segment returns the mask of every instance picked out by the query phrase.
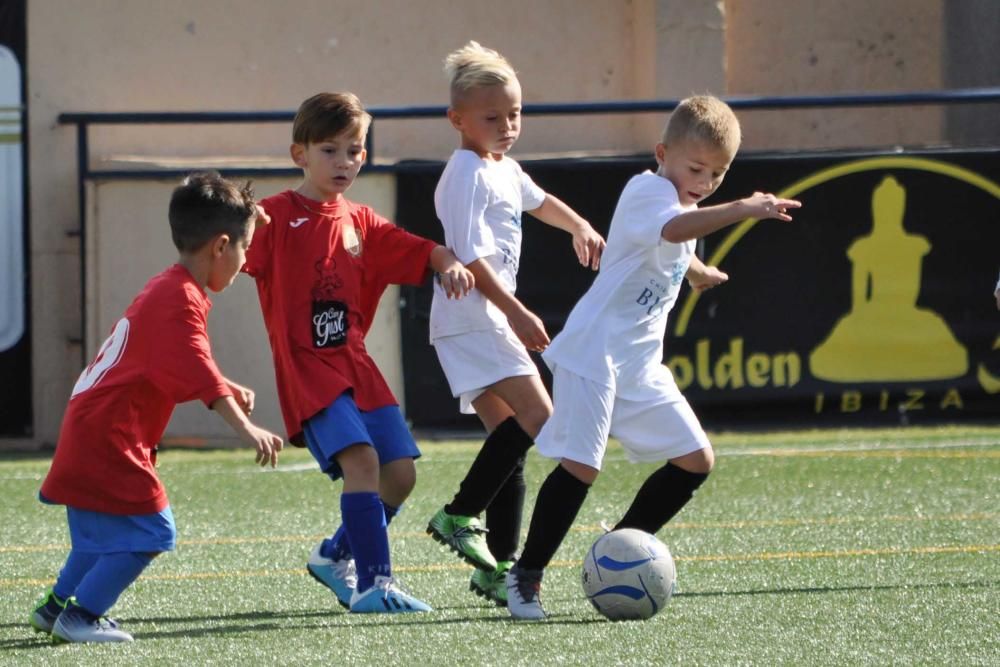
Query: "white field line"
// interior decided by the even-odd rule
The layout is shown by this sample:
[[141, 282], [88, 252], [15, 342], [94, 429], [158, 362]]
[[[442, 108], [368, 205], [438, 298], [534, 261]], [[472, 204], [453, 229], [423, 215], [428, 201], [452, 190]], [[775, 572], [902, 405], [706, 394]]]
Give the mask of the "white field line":
[[[849, 455], [880, 457], [906, 457], [908, 452], [927, 452], [935, 450], [943, 450], [940, 458], [991, 458], [1000, 457], [1000, 452], [971, 452], [967, 454], [953, 453], [948, 450], [1000, 448], [1000, 443], [992, 440], [973, 439], [928, 443], [884, 443], [874, 442], [850, 444], [830, 444], [810, 446], [799, 446], [749, 447], [728, 445], [715, 449], [718, 456], [792, 457], [796, 456]], [[186, 470], [184, 474], [206, 476], [313, 472], [318, 471], [317, 463], [310, 461], [284, 465], [280, 463], [276, 469], [257, 467], [249, 457], [247, 468], [235, 469], [211, 465], [193, 470]], [[448, 464], [469, 460], [470, 456], [464, 451], [460, 456], [433, 451], [423, 455], [418, 461], [418, 465]], [[23, 472], [0, 475], [0, 481], [42, 480], [45, 474], [41, 472]], [[619, 462], [628, 460], [619, 446], [614, 445], [604, 460], [608, 462]], [[168, 460], [167, 466], [172, 467]]]

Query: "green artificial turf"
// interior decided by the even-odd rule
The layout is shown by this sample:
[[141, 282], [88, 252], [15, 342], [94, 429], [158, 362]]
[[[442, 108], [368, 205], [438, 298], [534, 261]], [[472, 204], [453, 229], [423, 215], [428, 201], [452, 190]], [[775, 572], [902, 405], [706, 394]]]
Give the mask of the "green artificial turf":
[[[519, 623], [467, 591], [471, 569], [423, 533], [427, 520], [453, 493], [477, 449], [479, 442], [423, 443], [416, 490], [390, 529], [395, 571], [409, 590], [435, 607], [432, 613], [394, 616], [349, 615], [304, 571], [311, 548], [336, 526], [340, 485], [328, 482], [303, 450], [286, 450], [277, 472], [256, 469], [249, 451], [163, 451], [159, 473], [168, 489], [179, 532], [178, 550], [158, 558], [111, 612], [137, 640], [131, 645], [52, 646], [26, 624], [33, 602], [53, 580], [69, 548], [64, 512], [34, 499], [48, 459], [19, 456], [0, 457], [0, 664], [101, 664], [584, 665], [771, 665], [1000, 664], [1000, 428], [951, 428], [715, 435], [717, 468], [689, 506], [658, 534], [676, 556], [680, 593], [650, 621], [611, 623], [599, 616], [582, 596], [579, 561], [605, 522], [615, 523], [653, 465], [630, 465], [615, 445], [573, 529], [546, 575], [542, 597], [551, 618], [539, 624]], [[553, 463], [530, 454], [525, 532], [535, 492]]]

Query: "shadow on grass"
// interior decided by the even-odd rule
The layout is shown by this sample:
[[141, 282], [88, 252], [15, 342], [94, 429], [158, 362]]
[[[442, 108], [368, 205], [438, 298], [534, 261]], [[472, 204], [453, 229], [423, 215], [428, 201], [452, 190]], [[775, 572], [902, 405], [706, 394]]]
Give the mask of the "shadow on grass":
[[[119, 618], [125, 628], [132, 624], [183, 624], [189, 626], [175, 630], [140, 631], [134, 634], [137, 640], [199, 637], [276, 630], [347, 628], [361, 628], [385, 625], [388, 619], [382, 614], [351, 614], [339, 609], [248, 612], [219, 615], [199, 615]], [[435, 611], [458, 611], [501, 612], [493, 615], [465, 616], [453, 618], [440, 618], [435, 613], [393, 614], [393, 625], [416, 626], [446, 626], [475, 622], [498, 623], [515, 623], [520, 627], [543, 627], [551, 625], [585, 625], [609, 622], [596, 614], [584, 617], [577, 614], [553, 614], [544, 621], [536, 623], [513, 621], [503, 609], [472, 605], [455, 605], [448, 607], [437, 607]], [[783, 588], [734, 591], [711, 591], [680, 593], [677, 598], [719, 597], [759, 595], [814, 594], [860, 591], [999, 588], [1000, 581], [974, 581], [912, 584]], [[24, 623], [0, 623], [0, 630], [20, 628], [26, 632], [26, 637], [0, 640], [0, 650], [33, 649], [53, 647], [47, 636], [39, 634], [27, 635], [32, 630]], [[207, 623], [219, 623], [210, 627], [193, 628], [188, 625], [203, 625]], [[571, 598], [552, 598], [557, 602], [566, 602]]]

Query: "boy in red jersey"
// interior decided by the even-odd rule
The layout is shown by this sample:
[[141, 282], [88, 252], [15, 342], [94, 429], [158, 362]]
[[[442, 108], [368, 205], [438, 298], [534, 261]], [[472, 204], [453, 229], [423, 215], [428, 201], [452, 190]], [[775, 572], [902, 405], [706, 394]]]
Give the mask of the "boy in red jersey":
[[261, 205], [273, 221], [256, 237], [244, 270], [255, 278], [274, 359], [279, 399], [290, 441], [308, 447], [323, 471], [333, 480], [343, 477], [344, 485], [340, 501], [343, 526], [314, 549], [306, 566], [311, 575], [334, 592], [340, 604], [354, 612], [394, 613], [430, 610], [429, 606], [404, 592], [392, 577], [386, 527], [416, 483], [414, 459], [420, 455], [395, 399], [365, 347], [364, 338], [374, 318], [380, 296], [389, 284], [418, 284], [431, 268], [449, 297], [465, 296], [475, 281], [450, 250], [398, 228], [366, 206], [347, 201], [342, 195], [353, 183], [365, 159], [365, 140], [371, 118], [354, 94], [319, 93], [303, 102], [294, 118], [291, 157], [305, 174], [301, 186], [262, 200]]
[[211, 304], [205, 291], [221, 292], [230, 285], [242, 266], [259, 216], [249, 184], [240, 188], [213, 172], [193, 174], [174, 190], [168, 210], [172, 236], [180, 255], [178, 262], [150, 280], [134, 300], [73, 388], [53, 461], [39, 493], [42, 502], [66, 505], [72, 548], [56, 582], [31, 613], [30, 623], [37, 631], [50, 633], [56, 642], [123, 642], [133, 638], [104, 615], [158, 553], [174, 549], [176, 531], [166, 492], [155, 471], [156, 448], [176, 404], [198, 399], [219, 413], [247, 445], [255, 447], [257, 463], [275, 466], [282, 439], [250, 422], [254, 392], [223, 378], [212, 357], [207, 331], [207, 317]]

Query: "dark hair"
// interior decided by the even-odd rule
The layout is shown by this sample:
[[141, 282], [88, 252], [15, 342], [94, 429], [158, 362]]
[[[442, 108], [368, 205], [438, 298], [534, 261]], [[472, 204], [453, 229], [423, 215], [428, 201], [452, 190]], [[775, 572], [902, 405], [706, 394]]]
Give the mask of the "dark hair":
[[240, 186], [228, 180], [215, 171], [193, 172], [175, 188], [171, 197], [168, 214], [173, 242], [179, 252], [194, 252], [219, 234], [227, 233], [234, 242], [246, 237], [250, 225], [256, 217], [256, 208], [253, 190], [249, 181]]
[[364, 108], [359, 98], [351, 92], [343, 93], [319, 93], [307, 99], [300, 105], [293, 122], [292, 139], [295, 144], [306, 145], [325, 141], [337, 136], [346, 130], [357, 131], [361, 134], [366, 134], [371, 121], [371, 116]]

